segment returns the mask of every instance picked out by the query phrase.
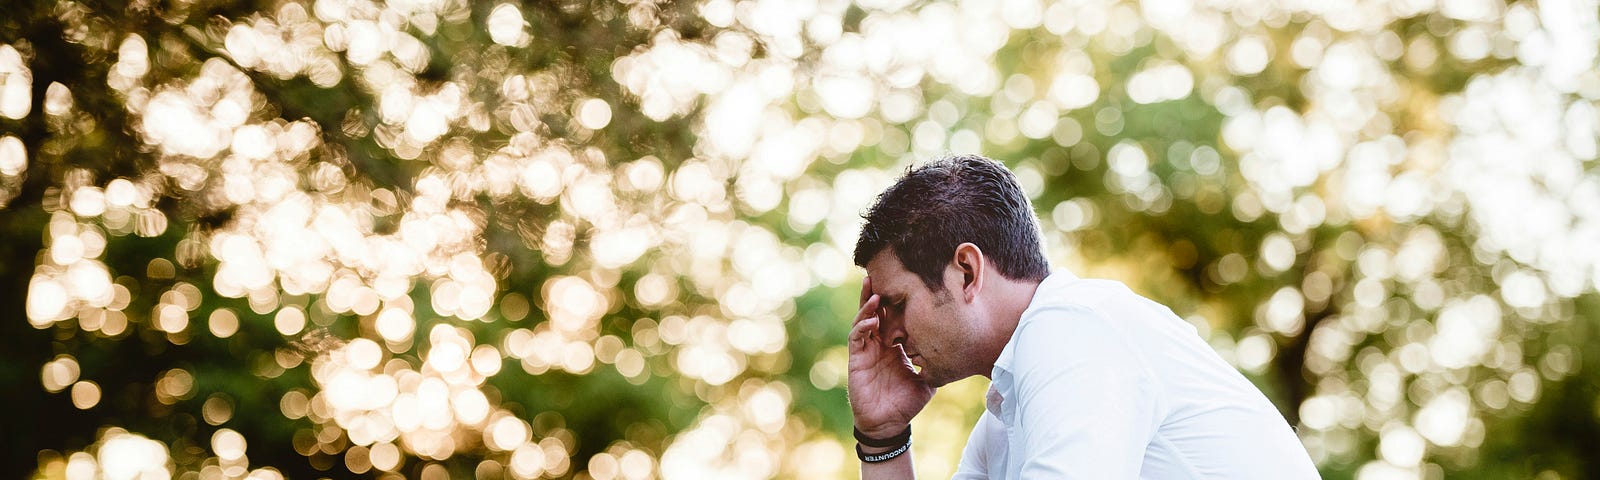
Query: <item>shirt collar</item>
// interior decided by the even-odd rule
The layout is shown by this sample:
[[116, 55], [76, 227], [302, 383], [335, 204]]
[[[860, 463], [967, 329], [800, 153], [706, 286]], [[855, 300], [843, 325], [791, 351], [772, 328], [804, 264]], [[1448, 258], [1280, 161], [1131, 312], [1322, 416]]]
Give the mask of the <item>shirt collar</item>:
[[986, 410], [1000, 419], [1007, 425], [1011, 424], [1011, 411], [1005, 408], [1005, 397], [1013, 392], [1014, 348], [1023, 325], [1033, 317], [1032, 313], [1044, 303], [1042, 299], [1046, 292], [1057, 288], [1061, 285], [1079, 279], [1076, 275], [1064, 269], [1059, 269], [1054, 271], [1041, 282], [1027, 308], [1018, 320], [1018, 325], [997, 359], [991, 373], [991, 384], [986, 396]]

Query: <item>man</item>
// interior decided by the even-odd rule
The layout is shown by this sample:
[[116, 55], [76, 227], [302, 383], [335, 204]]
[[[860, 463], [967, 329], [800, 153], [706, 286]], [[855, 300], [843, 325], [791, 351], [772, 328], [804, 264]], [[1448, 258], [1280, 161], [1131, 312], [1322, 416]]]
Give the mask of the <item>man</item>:
[[1265, 396], [1204, 344], [1192, 327], [1165, 308], [1112, 281], [1081, 279], [1063, 271], [1050, 272], [1030, 202], [1005, 166], [977, 155], [939, 159], [911, 170], [880, 195], [866, 215], [854, 262], [868, 271], [862, 289], [862, 303], [849, 338], [848, 385], [864, 479], [914, 478], [910, 451], [910, 420], [927, 405], [937, 387], [977, 374], [991, 378], [985, 412], [971, 434], [954, 478], [1217, 479], [1278, 479], [1317, 478], [1317, 472], [1295, 434]]

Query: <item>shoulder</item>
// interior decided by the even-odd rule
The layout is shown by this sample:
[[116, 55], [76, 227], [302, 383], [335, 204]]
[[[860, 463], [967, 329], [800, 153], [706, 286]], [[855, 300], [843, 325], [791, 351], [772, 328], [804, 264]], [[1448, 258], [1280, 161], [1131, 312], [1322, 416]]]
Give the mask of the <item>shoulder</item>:
[[1107, 312], [1117, 311], [1121, 306], [1136, 303], [1143, 299], [1124, 284], [1114, 280], [1082, 278], [1073, 275], [1068, 272], [1059, 272], [1048, 277], [1038, 285], [1023, 315], [1023, 320], [1030, 316], [1052, 316], [1092, 314], [1107, 316]]
[[1015, 340], [1025, 344], [1038, 340], [1036, 336], [1046, 336], [1057, 342], [1065, 340], [1077, 343], [1095, 343], [1084, 347], [1123, 347], [1134, 348], [1153, 341], [1163, 333], [1161, 325], [1169, 317], [1176, 318], [1169, 310], [1134, 292], [1121, 282], [1100, 279], [1058, 278], [1052, 276], [1040, 285], [1032, 300], [1019, 319]]
[[1087, 304], [1071, 302], [1052, 302], [1032, 305], [1019, 318], [1015, 339], [1020, 343], [1030, 343], [1037, 340], [1044, 340], [1039, 336], [1065, 336], [1108, 335], [1114, 332], [1108, 315], [1099, 309]]
[[1040, 284], [1033, 298], [1018, 320], [1017, 326], [997, 366], [1013, 374], [1049, 373], [1081, 368], [1112, 369], [1127, 373], [1150, 374], [1149, 362], [1140, 351], [1151, 347], [1147, 344], [1157, 340], [1147, 332], [1148, 314], [1132, 306], [1141, 305], [1145, 300], [1118, 281], [1085, 279], [1066, 274], [1052, 275]]
[[[1107, 340], [1109, 336], [1120, 335], [1126, 328], [1113, 313], [1115, 304], [1127, 301], [1126, 297], [1132, 293], [1119, 282], [1103, 280], [1071, 278], [1059, 279], [1052, 277], [1039, 286], [1032, 300], [1019, 319], [1016, 338], [1026, 343], [1039, 336], [1070, 337], [1087, 341]], [[1062, 341], [1060, 337], [1051, 340]]]
[[1021, 318], [1012, 339], [1015, 357], [1013, 361], [1016, 372], [1040, 368], [1053, 369], [1086, 363], [1091, 364], [1130, 362], [1142, 364], [1132, 337], [1124, 324], [1098, 308], [1080, 303], [1060, 303], [1030, 307]]

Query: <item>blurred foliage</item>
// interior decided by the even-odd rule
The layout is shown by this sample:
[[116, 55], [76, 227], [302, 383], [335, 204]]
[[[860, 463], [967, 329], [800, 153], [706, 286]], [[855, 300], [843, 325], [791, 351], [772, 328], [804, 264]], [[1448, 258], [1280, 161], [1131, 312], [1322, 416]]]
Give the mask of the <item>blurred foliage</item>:
[[[979, 152], [1008, 163], [1035, 201], [1053, 263], [1084, 275], [1119, 279], [1173, 308], [1280, 405], [1327, 478], [1509, 478], [1594, 476], [1600, 427], [1594, 323], [1600, 310], [1600, 180], [1596, 160], [1600, 10], [1592, 2], [1357, 2], [756, 0], [491, 3], [442, 0], [12, 2], [0, 27], [0, 301], [13, 313], [0, 326], [0, 372], [14, 413], [0, 416], [3, 475], [51, 478], [400, 476], [430, 478], [851, 477], [843, 342], [860, 274], [848, 261], [862, 208], [908, 164], [946, 152]], [[919, 471], [947, 477], [981, 408], [982, 378], [949, 385], [917, 420]]]

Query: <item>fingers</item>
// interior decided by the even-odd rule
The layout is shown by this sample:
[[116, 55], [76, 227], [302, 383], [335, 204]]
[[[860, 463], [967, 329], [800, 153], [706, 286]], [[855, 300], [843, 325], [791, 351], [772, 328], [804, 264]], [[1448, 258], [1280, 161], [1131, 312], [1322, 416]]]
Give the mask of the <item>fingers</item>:
[[867, 318], [879, 318], [878, 311], [879, 310], [880, 298], [878, 295], [872, 295], [864, 300], [862, 305], [854, 319], [854, 323], [859, 323]]
[[865, 346], [867, 343], [876, 332], [878, 324], [878, 319], [874, 317], [873, 318], [859, 319], [853, 327], [848, 338], [853, 346]]
[[859, 302], [862, 306], [867, 302], [870, 296], [872, 296], [871, 283], [870, 276], [864, 276]]

